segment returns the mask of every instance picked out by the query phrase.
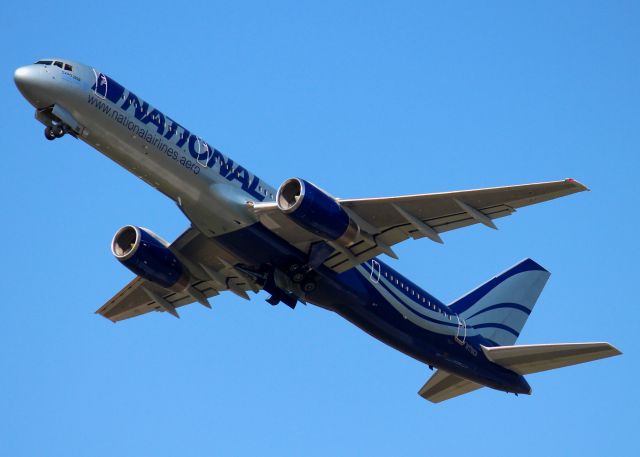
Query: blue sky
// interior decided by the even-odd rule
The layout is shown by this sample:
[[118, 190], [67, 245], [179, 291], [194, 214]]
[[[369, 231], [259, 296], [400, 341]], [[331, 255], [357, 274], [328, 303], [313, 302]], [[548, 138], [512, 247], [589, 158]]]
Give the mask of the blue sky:
[[[50, 2], [32, 1], [6, 5], [0, 23], [4, 52], [0, 61], [3, 138], [2, 182], [3, 208], [2, 317], [0, 324], [0, 455], [22, 456], [383, 455], [435, 455], [458, 453], [485, 455], [633, 455], [638, 406], [637, 282], [640, 125], [640, 9], [637, 2], [456, 2], [328, 2], [99, 2], [53, 6]], [[486, 389], [436, 406], [415, 394], [431, 373], [424, 365], [383, 345], [331, 313], [314, 307], [270, 307], [261, 293], [248, 303], [231, 294], [218, 296], [211, 312], [198, 305], [183, 310], [180, 321], [159, 313], [115, 325], [92, 313], [133, 277], [109, 254], [109, 241], [119, 226], [131, 223], [149, 227], [167, 239], [176, 238], [188, 223], [171, 202], [82, 142], [69, 138], [47, 143], [31, 108], [16, 91], [11, 77], [16, 67], [48, 56], [63, 56], [99, 68], [274, 185], [296, 175], [312, 180], [339, 197], [385, 196], [515, 184], [575, 177], [593, 190], [521, 211], [499, 222], [499, 231], [476, 226], [444, 235], [444, 247], [423, 239], [396, 247], [401, 259], [390, 264], [447, 302], [525, 257], [532, 257], [553, 273], [518, 343], [609, 341], [626, 353], [621, 357], [528, 377], [535, 395], [518, 398]]]

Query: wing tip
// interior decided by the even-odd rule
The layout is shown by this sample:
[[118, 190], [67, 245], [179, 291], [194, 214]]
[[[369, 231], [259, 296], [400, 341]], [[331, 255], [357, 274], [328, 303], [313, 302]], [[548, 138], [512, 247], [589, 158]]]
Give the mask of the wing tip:
[[580, 182], [573, 178], [567, 178], [563, 181], [570, 184], [578, 189], [578, 191], [590, 191], [590, 189], [586, 186]]
[[117, 324], [118, 320], [108, 316], [103, 312], [101, 312], [102, 310], [102, 308], [101, 308], [96, 311], [93, 313], [99, 315], [106, 319], [115, 324], [116, 322]]
[[604, 343], [607, 345], [608, 345], [610, 350], [611, 350], [611, 354], [610, 357], [612, 357], [616, 356], [623, 355], [623, 352], [613, 345], [607, 342]]

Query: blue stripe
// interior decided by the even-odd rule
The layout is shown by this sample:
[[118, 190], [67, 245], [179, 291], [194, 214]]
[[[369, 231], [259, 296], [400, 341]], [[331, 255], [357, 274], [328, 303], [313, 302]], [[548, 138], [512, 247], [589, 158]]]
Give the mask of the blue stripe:
[[519, 333], [513, 329], [503, 324], [495, 323], [482, 323], [484, 324], [480, 324], [472, 326], [471, 328], [475, 329], [486, 328], [496, 328], [504, 330], [512, 334], [517, 338], [519, 335]]
[[[438, 309], [443, 310], [448, 307], [424, 290], [378, 259], [373, 259], [381, 265], [381, 274], [378, 283], [381, 283], [383, 277], [391, 283], [394, 290], [399, 291], [410, 300], [418, 305], [422, 308], [432, 311], [432, 309], [425, 303], [423, 303], [414, 296], [410, 296], [403, 288], [394, 286], [392, 281], [385, 276], [383, 268], [398, 280], [400, 280], [411, 289], [418, 292], [422, 297], [427, 298], [428, 302], [435, 304]], [[367, 262], [360, 264], [370, 275], [374, 268]]]
[[419, 317], [423, 319], [437, 324], [447, 326], [456, 327], [459, 325], [452, 323], [439, 321], [434, 319], [419, 312], [408, 306], [403, 303], [401, 298], [384, 284], [381, 282], [377, 283], [387, 291], [393, 296], [404, 306], [412, 313]]
[[510, 308], [518, 310], [530, 316], [531, 311], [530, 309], [522, 305], [515, 303], [499, 303], [501, 304], [496, 304], [483, 309], [470, 316], [465, 318], [467, 320], [471, 319], [476, 316], [495, 309]]
[[454, 303], [449, 306], [456, 314], [461, 314], [470, 308], [493, 289], [509, 278], [523, 272], [530, 271], [548, 271], [531, 259], [526, 259], [510, 269], [499, 275], [471, 292]]

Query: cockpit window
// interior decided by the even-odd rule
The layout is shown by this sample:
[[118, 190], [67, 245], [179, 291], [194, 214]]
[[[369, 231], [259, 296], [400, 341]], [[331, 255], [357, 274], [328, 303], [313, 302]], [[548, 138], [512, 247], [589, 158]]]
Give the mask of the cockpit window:
[[58, 67], [67, 71], [73, 71], [73, 66], [70, 64], [59, 61], [45, 60], [40, 60], [35, 63], [36, 64], [49, 65], [54, 65]]

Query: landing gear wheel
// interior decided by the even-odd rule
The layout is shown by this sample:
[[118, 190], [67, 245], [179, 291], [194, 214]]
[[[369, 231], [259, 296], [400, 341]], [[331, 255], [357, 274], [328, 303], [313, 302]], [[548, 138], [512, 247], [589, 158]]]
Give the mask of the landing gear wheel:
[[52, 141], [50, 140], [54, 140], [56, 137], [55, 133], [53, 131], [52, 127], [49, 126], [45, 128], [44, 133], [46, 139]]
[[52, 131], [55, 137], [57, 138], [61, 138], [65, 133], [63, 126], [59, 125], [55, 125], [52, 129]]
[[299, 283], [303, 281], [305, 276], [304, 273], [300, 272], [296, 272], [292, 275], [292, 279], [295, 283]]
[[308, 293], [312, 292], [316, 289], [316, 285], [315, 282], [311, 281], [304, 283], [303, 287], [303, 291], [306, 293]]

